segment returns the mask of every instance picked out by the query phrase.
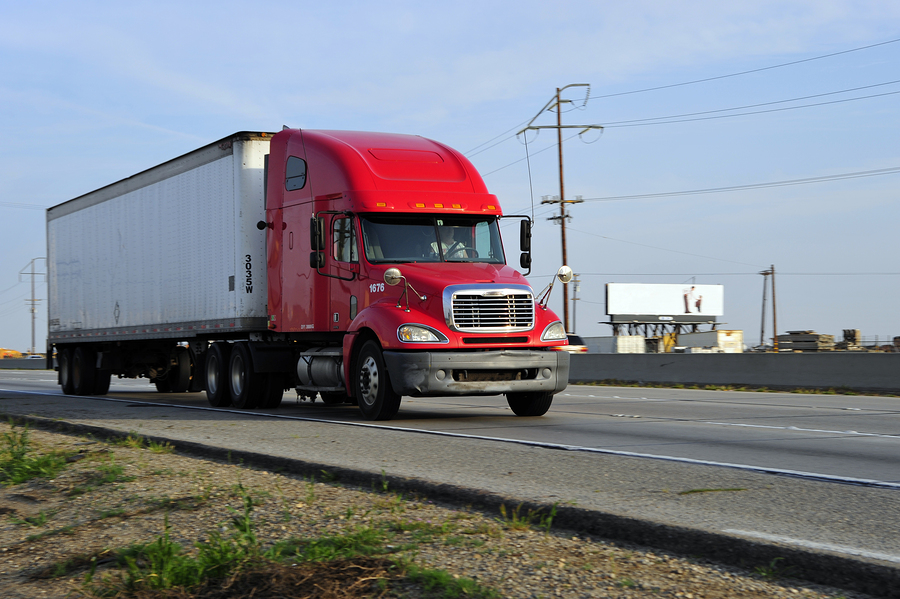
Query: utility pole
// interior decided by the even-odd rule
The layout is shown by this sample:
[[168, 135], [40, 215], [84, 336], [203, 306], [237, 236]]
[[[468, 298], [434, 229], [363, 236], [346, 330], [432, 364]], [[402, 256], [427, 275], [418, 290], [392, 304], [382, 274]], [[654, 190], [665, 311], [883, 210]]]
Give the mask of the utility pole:
[[[35, 343], [35, 332], [36, 310], [37, 304], [40, 300], [35, 297], [35, 276], [43, 276], [47, 273], [39, 273], [35, 272], [35, 262], [39, 260], [47, 260], [43, 257], [39, 257], [31, 260], [29, 264], [22, 268], [19, 272], [19, 281], [21, 282], [23, 276], [31, 276], [31, 298], [24, 301], [30, 305], [30, 311], [32, 316], [31, 331], [31, 347], [29, 353], [33, 354], [37, 353]], [[25, 272], [30, 266], [30, 272]]]
[[577, 329], [576, 324], [576, 315], [577, 309], [578, 293], [580, 289], [580, 282], [578, 278], [579, 274], [575, 274], [572, 282], [574, 283], [574, 291], [572, 303], [573, 314], [572, 315], [572, 332], [575, 333]]
[[777, 308], [775, 288], [775, 269], [774, 265], [771, 265], [770, 272], [772, 279], [772, 300], [773, 322], [773, 348], [776, 353], [779, 351], [777, 328]]
[[775, 268], [772, 264], [770, 268], [759, 273], [764, 276], [764, 280], [762, 304], [761, 331], [761, 344], [764, 348], [765, 313], [766, 295], [766, 288], [769, 276], [771, 276], [772, 298], [773, 326], [773, 351], [778, 352], [777, 323], [777, 309], [775, 287]]
[[[563, 168], [563, 150], [562, 129], [567, 128], [581, 129], [579, 136], [592, 129], [603, 130], [602, 125], [562, 125], [561, 112], [562, 105], [574, 101], [562, 98], [562, 91], [572, 87], [586, 87], [587, 91], [582, 107], [586, 105], [590, 95], [590, 84], [570, 84], [556, 90], [556, 94], [538, 113], [525, 128], [516, 134], [521, 135], [527, 131], [552, 128], [557, 130], [557, 141], [558, 147], [560, 194], [558, 198], [549, 199], [545, 196], [542, 204], [560, 203], [560, 215], [549, 220], [559, 220], [561, 228], [562, 264], [567, 265], [566, 221], [569, 217], [566, 213], [566, 204], [578, 203], [582, 201], [579, 196], [576, 200], [565, 200], [565, 194]], [[546, 111], [554, 111], [558, 114], [556, 125], [533, 125], [534, 121]], [[572, 331], [569, 325], [568, 306], [568, 284], [564, 284], [562, 289], [563, 297], [563, 324], [567, 333]]]
[[764, 276], [764, 281], [762, 295], [761, 331], [760, 334], [760, 346], [764, 351], [765, 347], [765, 332], [766, 302], [766, 298], [769, 270], [765, 270], [758, 273]]

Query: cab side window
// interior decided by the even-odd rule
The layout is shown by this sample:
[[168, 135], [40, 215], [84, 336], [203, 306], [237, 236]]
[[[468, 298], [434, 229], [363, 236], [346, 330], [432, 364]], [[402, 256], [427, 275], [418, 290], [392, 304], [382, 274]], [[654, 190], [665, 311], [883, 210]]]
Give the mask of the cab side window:
[[358, 262], [357, 245], [352, 218], [341, 217], [334, 220], [333, 225], [333, 256], [335, 260], [342, 262]]
[[307, 179], [307, 165], [305, 160], [295, 156], [289, 156], [286, 163], [285, 182], [285, 187], [286, 191], [293, 191], [302, 189], [305, 187]]

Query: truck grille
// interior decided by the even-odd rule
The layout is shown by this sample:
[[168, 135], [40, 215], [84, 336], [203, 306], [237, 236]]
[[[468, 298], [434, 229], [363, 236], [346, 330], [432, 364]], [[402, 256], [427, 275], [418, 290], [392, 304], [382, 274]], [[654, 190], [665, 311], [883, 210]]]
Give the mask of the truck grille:
[[457, 331], [470, 332], [512, 332], [530, 330], [534, 325], [534, 300], [530, 289], [499, 289], [495, 288], [481, 289], [466, 288], [450, 293], [451, 312], [448, 324]]

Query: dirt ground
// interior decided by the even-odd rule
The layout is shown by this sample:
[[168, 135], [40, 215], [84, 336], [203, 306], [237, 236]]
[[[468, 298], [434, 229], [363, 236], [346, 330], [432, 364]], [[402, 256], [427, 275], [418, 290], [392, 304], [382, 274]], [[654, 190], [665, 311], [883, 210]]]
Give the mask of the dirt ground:
[[[318, 539], [375, 530], [383, 541], [378, 555], [347, 561], [312, 563], [291, 559], [229, 582], [231, 590], [197, 589], [182, 594], [152, 595], [174, 597], [445, 597], [404, 576], [397, 561], [443, 572], [455, 580], [470, 579], [501, 597], [667, 597], [691, 599], [779, 597], [864, 599], [867, 595], [798, 582], [775, 563], [751, 572], [647, 548], [626, 546], [553, 529], [551, 513], [521, 513], [514, 504], [496, 515], [431, 503], [427, 497], [410, 497], [392, 491], [387, 481], [372, 490], [344, 487], [324, 470], [315, 480], [180, 455], [166, 445], [149, 444], [138, 437], [113, 442], [30, 429], [28, 436], [32, 455], [56, 452], [68, 456], [66, 468], [51, 478], [39, 478], [0, 488], [0, 595], [10, 599], [84, 596], [84, 581], [92, 563], [96, 568], [94, 580], [116, 574], [113, 555], [134, 544], [154, 542], [168, 529], [171, 538], [190, 551], [214, 534], [229, 535], [231, 517], [242, 509], [246, 497], [251, 497], [253, 530], [264, 547], [289, 539]], [[6, 451], [11, 434], [21, 434], [22, 428], [1, 424], [0, 454]]]

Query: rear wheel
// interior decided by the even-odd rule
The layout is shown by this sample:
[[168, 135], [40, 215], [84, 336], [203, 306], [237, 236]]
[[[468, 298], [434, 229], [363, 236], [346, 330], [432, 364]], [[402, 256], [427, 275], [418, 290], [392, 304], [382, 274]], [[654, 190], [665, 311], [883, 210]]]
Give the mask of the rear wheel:
[[354, 370], [354, 393], [361, 412], [368, 420], [389, 420], [395, 416], [399, 409], [401, 398], [392, 388], [380, 345], [375, 341], [369, 340], [363, 345], [357, 358]]
[[111, 380], [111, 371], [98, 369], [95, 373], [94, 387], [93, 392], [94, 395], [106, 395], [109, 389]]
[[211, 345], [206, 353], [205, 378], [206, 393], [209, 404], [214, 407], [227, 407], [231, 402], [228, 386], [228, 359], [230, 355], [230, 346], [226, 343], [219, 342]]
[[553, 394], [549, 392], [521, 392], [517, 393], [506, 393], [508, 403], [513, 412], [518, 416], [542, 416], [549, 410], [553, 398]]
[[282, 401], [286, 384], [286, 376], [281, 373], [268, 373], [265, 377], [264, 391], [258, 404], [258, 408], [269, 409], [273, 409], [279, 407]]
[[72, 377], [73, 391], [75, 395], [83, 396], [92, 394], [94, 390], [95, 372], [95, 355], [93, 351], [83, 346], [79, 346], [74, 351], [72, 358]]
[[178, 346], [175, 350], [173, 364], [167, 376], [169, 383], [171, 392], [176, 393], [184, 393], [189, 389], [191, 381], [191, 362], [190, 353], [187, 348]]
[[57, 360], [59, 372], [59, 384], [61, 385], [62, 391], [65, 395], [73, 395], [74, 391], [72, 367], [72, 349], [66, 348], [57, 348]]
[[255, 407], [265, 390], [265, 376], [254, 372], [249, 346], [245, 343], [238, 343], [233, 347], [229, 362], [229, 390], [232, 406], [241, 409], [251, 409]]

